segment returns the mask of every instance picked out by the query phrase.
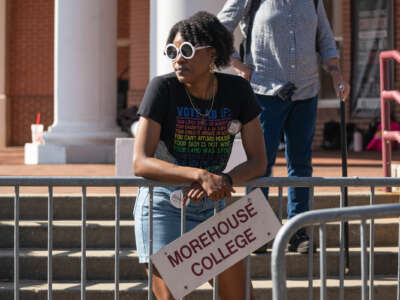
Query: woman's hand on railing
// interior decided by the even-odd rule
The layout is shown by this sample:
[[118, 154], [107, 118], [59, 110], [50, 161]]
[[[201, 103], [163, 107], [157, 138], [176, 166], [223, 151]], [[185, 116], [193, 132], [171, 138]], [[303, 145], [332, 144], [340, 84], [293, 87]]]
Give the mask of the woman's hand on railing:
[[207, 196], [207, 194], [204, 190], [199, 183], [195, 182], [191, 184], [191, 185], [185, 194], [184, 193], [183, 205], [186, 205], [187, 200], [189, 199], [194, 202], [197, 203], [199, 203], [202, 198], [206, 196]]
[[231, 192], [235, 192], [231, 185], [227, 183], [223, 176], [214, 174], [209, 172], [208, 171], [202, 179], [201, 185], [207, 194], [208, 197], [213, 201], [215, 201], [229, 197], [231, 197]]
[[199, 181], [193, 184], [192, 185], [187, 193], [187, 198], [190, 198], [191, 200], [198, 201], [203, 197], [207, 195], [211, 200], [216, 201], [222, 199], [231, 197], [231, 194], [235, 192], [233, 188], [227, 181], [223, 176], [219, 175], [206, 171], [205, 171], [200, 174]]

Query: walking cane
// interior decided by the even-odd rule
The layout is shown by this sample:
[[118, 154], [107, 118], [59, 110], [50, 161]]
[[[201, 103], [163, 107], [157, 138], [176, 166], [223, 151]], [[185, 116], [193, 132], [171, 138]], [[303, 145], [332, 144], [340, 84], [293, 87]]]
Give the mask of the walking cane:
[[[340, 110], [340, 115], [341, 123], [340, 121], [341, 137], [341, 148], [342, 170], [342, 177], [347, 177], [347, 136], [346, 131], [345, 108], [345, 104], [343, 94], [345, 86], [341, 83], [339, 86]], [[348, 274], [350, 270], [349, 257], [349, 231], [348, 222], [344, 222], [344, 240], [345, 262], [345, 274]], [[346, 185], [344, 188], [343, 202], [343, 206], [346, 207], [348, 206], [348, 189]]]

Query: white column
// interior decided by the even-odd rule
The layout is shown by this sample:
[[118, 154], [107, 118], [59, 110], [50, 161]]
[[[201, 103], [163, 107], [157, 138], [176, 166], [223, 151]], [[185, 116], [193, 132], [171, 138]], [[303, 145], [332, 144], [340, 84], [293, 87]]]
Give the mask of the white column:
[[5, 59], [6, 55], [6, 0], [0, 0], [0, 148], [6, 147], [7, 137], [7, 113], [6, 108], [7, 110], [6, 99], [6, 63]]
[[[216, 15], [222, 8], [226, 0], [167, 0], [151, 0], [150, 13], [151, 16], [150, 21], [150, 78], [154, 77], [154, 76], [167, 73], [172, 71], [171, 63], [166, 60], [163, 54], [163, 51], [169, 31], [174, 24], [179, 21], [192, 15], [198, 11], [202, 10], [207, 11]], [[235, 45], [240, 41], [240, 31], [235, 31]]]
[[[54, 97], [54, 123], [44, 135], [45, 144], [39, 147], [38, 163], [101, 163], [114, 161], [114, 145], [116, 136], [124, 136], [116, 124], [117, 90], [116, 84], [117, 38], [117, 0], [55, 0], [55, 28]], [[25, 161], [30, 164], [36, 161]]]

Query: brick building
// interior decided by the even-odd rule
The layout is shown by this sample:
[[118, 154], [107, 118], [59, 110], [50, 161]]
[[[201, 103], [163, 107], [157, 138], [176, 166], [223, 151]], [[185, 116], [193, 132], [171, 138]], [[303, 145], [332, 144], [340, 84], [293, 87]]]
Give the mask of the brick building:
[[[37, 113], [40, 112], [42, 123], [47, 127], [53, 123], [54, 115], [54, 62], [55, 0], [0, 0], [0, 147], [7, 146], [20, 146], [30, 141], [30, 124], [34, 123]], [[118, 7], [117, 46], [117, 67], [116, 76], [130, 81], [126, 105], [130, 106], [139, 104], [150, 76], [150, 35], [150, 18], [150, 5], [157, 1], [135, 0], [116, 0]], [[335, 36], [341, 45], [341, 63], [346, 79], [350, 81], [352, 60], [352, 6], [350, 0], [324, 0], [328, 16], [332, 24]], [[323, 124], [327, 121], [339, 119], [337, 100], [332, 99], [332, 94], [329, 90], [329, 79], [323, 78], [324, 91], [321, 96], [314, 147], [319, 148], [322, 141]], [[400, 48], [400, 0], [393, 0], [394, 11], [393, 16], [394, 48]], [[360, 128], [366, 128], [372, 119], [352, 119]], [[400, 89], [400, 83], [396, 80], [394, 89]], [[399, 68], [396, 67], [395, 78], [399, 78]], [[396, 116], [400, 117], [400, 108], [396, 108]]]

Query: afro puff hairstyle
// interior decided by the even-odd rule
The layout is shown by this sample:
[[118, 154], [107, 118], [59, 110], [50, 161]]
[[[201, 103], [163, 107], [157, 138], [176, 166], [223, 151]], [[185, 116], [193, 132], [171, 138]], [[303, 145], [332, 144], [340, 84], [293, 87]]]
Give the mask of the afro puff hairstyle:
[[196, 46], [206, 46], [204, 45], [212, 46], [216, 51], [216, 57], [215, 64], [217, 68], [228, 66], [230, 62], [230, 57], [234, 51], [233, 44], [233, 36], [231, 32], [225, 28], [215, 16], [205, 11], [200, 11], [190, 17], [175, 24], [171, 29], [168, 36], [167, 44], [172, 43], [177, 33], [180, 33], [184, 40], [189, 42]]

